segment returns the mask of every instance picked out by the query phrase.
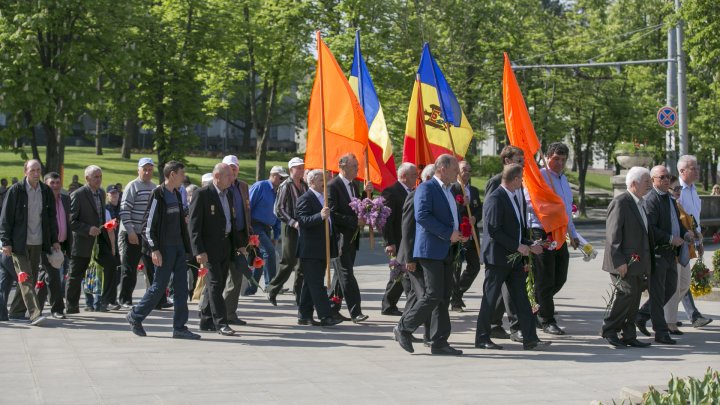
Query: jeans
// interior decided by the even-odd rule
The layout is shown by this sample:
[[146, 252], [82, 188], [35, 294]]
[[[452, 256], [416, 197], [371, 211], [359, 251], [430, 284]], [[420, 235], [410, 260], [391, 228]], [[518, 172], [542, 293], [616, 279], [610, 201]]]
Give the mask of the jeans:
[[[259, 237], [260, 245], [259, 249], [265, 264], [262, 269], [253, 269], [252, 272], [254, 279], [259, 282], [262, 275], [264, 276], [266, 287], [276, 275], [276, 258], [275, 247], [270, 236], [272, 228], [262, 224], [253, 223], [253, 229], [258, 233]], [[257, 292], [257, 288], [250, 283], [242, 295], [253, 295]]]
[[188, 302], [186, 252], [184, 246], [162, 246], [160, 250], [162, 257], [162, 266], [155, 267], [155, 276], [152, 285], [146, 291], [139, 303], [133, 309], [130, 313], [130, 317], [137, 322], [142, 322], [158, 304], [164, 296], [172, 275], [175, 294], [173, 325], [174, 330], [185, 330], [188, 319], [188, 311], [187, 300]]
[[688, 291], [682, 299], [681, 301], [688, 318], [691, 322], [695, 322], [699, 318], [703, 316], [699, 311], [695, 305], [694, 300], [690, 291]]
[[17, 280], [17, 277], [12, 259], [11, 257], [0, 254], [0, 321], [8, 321], [8, 310], [7, 308], [8, 300], [13, 283]]

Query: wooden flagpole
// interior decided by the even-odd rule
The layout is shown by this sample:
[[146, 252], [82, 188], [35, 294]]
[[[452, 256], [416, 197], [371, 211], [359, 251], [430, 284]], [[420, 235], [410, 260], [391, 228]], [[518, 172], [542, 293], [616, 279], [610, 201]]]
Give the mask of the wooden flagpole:
[[[327, 165], [326, 146], [325, 127], [324, 104], [324, 93], [322, 67], [322, 53], [320, 45], [321, 37], [319, 29], [316, 33], [316, 38], [318, 54], [318, 73], [320, 87], [321, 109], [321, 132], [322, 156], [323, 184], [323, 193], [324, 199], [323, 208], [327, 208], [328, 204], [327, 191]], [[326, 284], [327, 289], [330, 289], [331, 282], [330, 267], [330, 229], [329, 218], [326, 218], [324, 222], [325, 232]]]

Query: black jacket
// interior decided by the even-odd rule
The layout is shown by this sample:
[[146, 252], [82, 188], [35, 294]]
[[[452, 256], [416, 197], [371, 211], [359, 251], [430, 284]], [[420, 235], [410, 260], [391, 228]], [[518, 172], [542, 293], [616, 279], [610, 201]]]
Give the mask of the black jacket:
[[[155, 188], [152, 193], [144, 217], [142, 231], [143, 251], [147, 254], [159, 250], [163, 243], [164, 237], [167, 233], [166, 229], [165, 216], [167, 209], [167, 203], [163, 195], [167, 188], [164, 183]], [[185, 220], [185, 214], [180, 193], [176, 188], [175, 193], [180, 211], [179, 215], [182, 238], [186, 253], [191, 253], [191, 249], [188, 230]]]
[[[211, 184], [196, 191], [193, 196], [190, 206], [190, 241], [192, 252], [195, 256], [206, 253], [209, 261], [219, 261], [225, 259], [225, 239], [224, 230], [226, 225], [224, 212], [215, 185]], [[231, 216], [230, 220], [231, 230], [229, 236], [233, 252], [240, 247], [240, 237], [236, 229], [233, 199], [232, 193], [228, 191], [227, 195]]]
[[[26, 178], [9, 188], [3, 202], [3, 208], [0, 217], [0, 236], [3, 246], [12, 246], [13, 253], [25, 254], [26, 250], [28, 210], [28, 198], [25, 188]], [[42, 250], [47, 253], [51, 252], [52, 245], [57, 242], [57, 228], [55, 204], [53, 191], [45, 184], [39, 181], [42, 197], [41, 216], [42, 238]]]
[[402, 208], [408, 193], [403, 185], [399, 181], [383, 190], [382, 195], [385, 199], [385, 205], [392, 210], [383, 229], [383, 237], [387, 245], [394, 245], [397, 252], [402, 239]]
[[416, 262], [413, 255], [416, 227], [416, 223], [414, 213], [414, 197], [415, 191], [411, 191], [407, 196], [404, 202], [401, 213], [401, 218], [403, 235], [399, 246], [397, 246], [397, 261], [403, 264]]
[[482, 261], [487, 265], [506, 268], [522, 268], [523, 260], [517, 260], [512, 264], [508, 262], [507, 256], [516, 252], [520, 242], [527, 245], [532, 243], [526, 238], [521, 236], [526, 234], [525, 221], [519, 222], [513, 207], [514, 204], [503, 187], [499, 187], [487, 197], [486, 196], [483, 212]]
[[643, 200], [643, 205], [645, 209], [648, 222], [649, 231], [655, 244], [655, 253], [668, 259], [668, 261], [674, 261], [675, 257], [679, 255], [680, 247], [671, 247], [670, 240], [672, 233], [670, 206], [672, 206], [675, 212], [675, 216], [678, 222], [679, 232], [679, 237], [682, 238], [687, 231], [680, 221], [680, 215], [675, 202], [669, 194], [661, 195], [653, 187], [645, 196]]
[[[311, 189], [300, 196], [296, 203], [296, 217], [299, 224], [299, 235], [297, 247], [297, 256], [302, 259], [319, 259], [324, 260], [326, 257], [325, 232], [325, 225], [320, 213], [323, 207]], [[330, 243], [330, 258], [337, 257], [337, 240], [331, 230]]]
[[[338, 175], [328, 182], [327, 187], [327, 204], [331, 211], [331, 217], [333, 229], [333, 233], [338, 236], [343, 234], [343, 252], [349, 252], [350, 248], [359, 249], [359, 243], [360, 237], [353, 238], [358, 228], [358, 216], [349, 205], [351, 201], [351, 197], [348, 193], [347, 188], [342, 178]], [[354, 190], [356, 198], [363, 198], [355, 182], [350, 183]]]
[[98, 213], [97, 208], [92, 191], [88, 185], [84, 185], [71, 194], [71, 221], [70, 225], [73, 235], [72, 256], [87, 258], [91, 257], [96, 238], [89, 234], [90, 228], [94, 226], [100, 228], [102, 231], [99, 236], [99, 242], [110, 248], [110, 242], [107, 232], [101, 227], [105, 222], [105, 190], [99, 189], [101, 208], [101, 212]]
[[[481, 221], [482, 211], [482, 204], [480, 200], [479, 191], [476, 187], [470, 185], [470, 210], [471, 214], [475, 217], [477, 222]], [[464, 193], [459, 183], [454, 183], [451, 187], [452, 194], [457, 198], [456, 196], [460, 196], [463, 197]], [[468, 210], [464, 204], [457, 204], [458, 215], [461, 219], [468, 216]]]

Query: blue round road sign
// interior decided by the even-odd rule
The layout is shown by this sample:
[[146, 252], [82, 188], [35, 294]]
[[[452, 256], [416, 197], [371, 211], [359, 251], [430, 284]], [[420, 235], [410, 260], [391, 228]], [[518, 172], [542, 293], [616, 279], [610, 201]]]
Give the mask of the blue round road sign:
[[676, 122], [677, 118], [677, 113], [675, 109], [669, 106], [665, 106], [660, 108], [657, 114], [657, 119], [660, 125], [665, 128], [670, 128], [674, 126]]

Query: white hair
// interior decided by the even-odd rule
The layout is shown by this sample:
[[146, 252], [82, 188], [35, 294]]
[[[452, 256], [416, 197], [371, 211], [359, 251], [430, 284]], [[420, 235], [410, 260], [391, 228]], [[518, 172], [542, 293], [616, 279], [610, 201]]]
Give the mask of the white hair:
[[86, 178], [89, 177], [96, 172], [100, 172], [102, 171], [100, 167], [96, 165], [89, 165], [91, 166], [87, 166], [84, 172], [84, 175]]
[[323, 173], [322, 169], [313, 169], [308, 172], [306, 177], [307, 179], [308, 184], [314, 183], [316, 177], [320, 176], [320, 178], [323, 174]]
[[435, 165], [433, 164], [429, 164], [422, 170], [421, 175], [421, 179], [422, 181], [426, 181], [433, 177], [433, 176], [435, 172]]
[[645, 175], [650, 176], [650, 172], [647, 168], [639, 166], [634, 166], [628, 171], [625, 182], [628, 189], [630, 188], [633, 183], [640, 184], [642, 179]]
[[697, 158], [693, 155], [683, 155], [679, 157], [677, 164], [677, 170], [679, 171], [685, 169], [688, 165], [690, 163], [694, 163], [697, 167]]
[[397, 172], [397, 177], [399, 178], [412, 168], [413, 168], [417, 167], [412, 163], [408, 162], [404, 162], [398, 167]]

